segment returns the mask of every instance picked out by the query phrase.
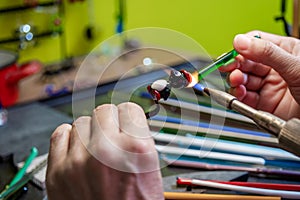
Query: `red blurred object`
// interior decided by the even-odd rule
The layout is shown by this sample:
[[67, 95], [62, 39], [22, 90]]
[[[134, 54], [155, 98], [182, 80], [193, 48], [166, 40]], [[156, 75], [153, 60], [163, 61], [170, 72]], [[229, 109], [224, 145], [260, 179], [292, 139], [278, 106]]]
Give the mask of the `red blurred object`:
[[9, 51], [0, 50], [0, 102], [4, 108], [13, 105], [17, 100], [19, 95], [19, 91], [18, 84], [20, 80], [36, 73], [40, 70], [42, 65], [40, 62], [36, 61], [31, 61], [23, 64], [19, 66], [17, 63], [18, 56], [16, 53]]
[[[259, 188], [269, 189], [280, 190], [299, 191], [300, 191], [300, 185], [294, 184], [289, 184], [271, 183], [252, 182], [243, 182], [227, 181], [209, 180], [208, 181], [219, 183], [241, 186]], [[178, 186], [198, 186], [193, 184], [192, 183], [192, 179], [188, 178], [184, 178], [178, 177], [176, 182]]]
[[156, 90], [152, 88], [151, 88], [150, 84], [148, 87], [147, 85], [147, 89], [148, 91], [151, 95], [154, 100], [158, 101], [162, 98], [161, 97], [160, 93]]
[[189, 84], [190, 83], [191, 83], [193, 78], [192, 77], [191, 73], [187, 72], [189, 71], [184, 70], [180, 70], [180, 71], [187, 80]]

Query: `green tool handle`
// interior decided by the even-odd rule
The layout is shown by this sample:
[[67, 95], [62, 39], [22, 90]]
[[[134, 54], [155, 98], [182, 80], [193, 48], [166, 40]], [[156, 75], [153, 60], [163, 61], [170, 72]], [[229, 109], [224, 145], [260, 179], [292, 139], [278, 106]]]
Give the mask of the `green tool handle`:
[[38, 155], [38, 151], [36, 147], [33, 147], [30, 154], [25, 161], [23, 166], [17, 173], [14, 177], [12, 181], [9, 183], [8, 187], [10, 187], [17, 183], [18, 181], [22, 179], [22, 178], [26, 172], [27, 169], [32, 162], [34, 158]]
[[198, 72], [198, 78], [199, 82], [201, 80], [208, 75], [219, 68], [219, 67], [230, 64], [230, 63], [234, 62], [234, 58], [238, 55], [238, 52], [234, 49], [229, 52], [225, 54], [220, 57], [214, 62], [208, 66], [204, 68]]

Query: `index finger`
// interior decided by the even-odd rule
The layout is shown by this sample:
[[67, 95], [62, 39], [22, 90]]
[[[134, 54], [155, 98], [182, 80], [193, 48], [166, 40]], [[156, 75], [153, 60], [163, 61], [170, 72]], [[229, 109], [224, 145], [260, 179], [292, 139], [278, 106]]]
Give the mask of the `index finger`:
[[133, 103], [128, 102], [126, 103], [118, 104], [120, 130], [121, 132], [131, 136], [140, 138], [143, 137], [149, 137], [149, 130], [147, 122], [144, 111], [138, 105]]
[[113, 137], [119, 133], [119, 124], [118, 109], [115, 105], [111, 104], [106, 104], [99, 106], [95, 109], [94, 109], [92, 117], [92, 127], [91, 140], [94, 141], [99, 141], [100, 138], [103, 138], [104, 135], [108, 137], [109, 138]]
[[298, 44], [298, 39], [291, 37], [278, 35], [261, 31], [255, 30], [257, 31], [251, 31], [245, 34], [253, 37], [259, 35], [261, 39], [268, 41], [274, 44], [291, 53], [292, 50], [296, 44], [297, 42]]
[[48, 163], [49, 169], [50, 169], [54, 168], [50, 166], [52, 166], [56, 163], [58, 163], [64, 160], [67, 156], [69, 145], [70, 132], [72, 128], [72, 126], [68, 124], [63, 124], [56, 128], [56, 129], [53, 133], [50, 140], [50, 145], [48, 159]]

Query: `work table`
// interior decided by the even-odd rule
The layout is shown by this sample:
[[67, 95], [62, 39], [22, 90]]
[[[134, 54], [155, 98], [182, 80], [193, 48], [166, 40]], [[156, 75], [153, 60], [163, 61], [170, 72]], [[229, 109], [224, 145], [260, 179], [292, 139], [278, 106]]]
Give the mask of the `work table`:
[[[59, 125], [63, 123], [72, 123], [74, 117], [81, 114], [85, 114], [84, 110], [74, 114], [72, 108], [73, 103], [72, 92], [79, 97], [79, 104], [74, 104], [80, 109], [85, 104], [86, 98], [91, 98], [90, 94], [94, 95], [97, 105], [107, 101], [110, 102], [107, 95], [113, 90], [118, 82], [114, 81], [121, 79], [119, 87], [125, 90], [119, 94], [122, 99], [122, 93], [131, 92], [130, 88], [141, 86], [145, 89], [144, 85], [158, 79], [165, 78], [167, 69], [164, 67], [172, 65], [178, 70], [186, 67], [185, 60], [179, 56], [151, 49], [147, 49], [144, 51], [139, 51], [117, 60], [105, 60], [96, 56], [89, 60], [89, 62], [85, 62], [83, 57], [79, 58], [73, 60], [76, 65], [68, 70], [59, 73], [53, 76], [45, 77], [41, 72], [23, 80], [20, 85], [20, 98], [16, 105], [8, 108], [8, 123], [4, 126], [0, 127], [0, 155], [14, 154], [14, 163], [23, 161], [33, 146], [37, 147], [41, 155], [47, 153], [49, 148], [49, 139], [54, 129]], [[201, 178], [213, 178], [221, 180], [229, 180], [250, 175], [246, 172], [220, 171], [206, 171], [181, 167], [167, 167], [162, 169], [163, 176], [174, 175], [173, 177], [164, 178], [164, 182], [165, 190], [169, 190], [179, 191], [175, 187], [174, 179], [175, 174], [197, 172], [198, 174], [189, 174]], [[68, 86], [69, 92], [60, 96], [46, 96], [45, 87], [49, 84], [54, 84], [57, 89]], [[37, 189], [31, 185], [31, 189], [25, 199], [38, 200], [42, 199], [43, 191]], [[155, 57], [157, 63], [163, 63], [163, 65], [149, 66], [145, 70], [145, 66], [141, 67], [144, 57]], [[4, 186], [9, 178], [6, 174], [0, 173], [0, 186]], [[195, 64], [199, 66], [205, 66], [207, 61], [195, 59]], [[86, 72], [81, 74], [81, 69], [88, 67]], [[247, 179], [256, 181], [261, 179], [256, 177]], [[110, 63], [108, 70], [103, 63]], [[99, 80], [99, 72], [103, 73]], [[155, 70], [160, 68], [164, 66], [163, 70]], [[96, 60], [100, 61], [95, 63], [91, 62]], [[145, 104], [144, 100], [140, 104]], [[276, 182], [282, 182], [280, 179]], [[158, 53], [159, 56], [154, 56]]]
[[[107, 60], [103, 63], [103, 59], [96, 56], [91, 59], [101, 60], [89, 66], [87, 71], [78, 75], [84, 61], [84, 57], [74, 59], [73, 62], [77, 64], [70, 69], [51, 76], [45, 77], [42, 71], [21, 81], [19, 87], [19, 99], [16, 105], [7, 108], [8, 112], [8, 121], [4, 126], [0, 126], [0, 155], [4, 157], [13, 153], [13, 160], [14, 164], [21, 162], [28, 156], [30, 150], [34, 145], [39, 151], [39, 155], [47, 153], [49, 148], [50, 136], [56, 127], [63, 123], [72, 123], [74, 117], [69, 113], [63, 112], [55, 107], [65, 103], [69, 106], [72, 104], [72, 91], [74, 88], [69, 86], [76, 82], [78, 84], [76, 89], [80, 89], [84, 93], [91, 88], [96, 88], [103, 96], [112, 89], [115, 84], [115, 80], [121, 77], [133, 77], [129, 80], [124, 79], [125, 85], [136, 85], [140, 81], [154, 81], [158, 72], [160, 77], [167, 74], [163, 71], [154, 72], [157, 67], [159, 69], [163, 66], [148, 66], [147, 70], [141, 67], [144, 57], [156, 57], [155, 62], [162, 63], [167, 66], [183, 62], [182, 58], [177, 56], [151, 49], [147, 49], [144, 51], [140, 51], [132, 53], [123, 58], [115, 60], [111, 62], [107, 70], [103, 65], [109, 61]], [[45, 88], [47, 84], [53, 84], [58, 89], [67, 85], [71, 91], [59, 97], [49, 97], [45, 92]], [[40, 195], [34, 196], [35, 192], [41, 193], [30, 185], [31, 189], [26, 198], [33, 199], [40, 199]], [[103, 73], [100, 80], [95, 70], [102, 67], [106, 69]], [[5, 185], [10, 175], [6, 174], [4, 178], [0, 178], [0, 186]], [[150, 75], [145, 74], [150, 71]], [[77, 77], [81, 80], [76, 80]], [[58, 104], [52, 102], [57, 102], [58, 99]], [[1, 177], [4, 174], [0, 173]]]

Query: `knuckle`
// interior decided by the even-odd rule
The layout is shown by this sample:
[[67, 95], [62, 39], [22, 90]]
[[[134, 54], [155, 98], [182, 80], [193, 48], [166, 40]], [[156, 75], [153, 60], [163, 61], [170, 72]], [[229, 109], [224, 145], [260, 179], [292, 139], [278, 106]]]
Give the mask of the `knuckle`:
[[56, 129], [52, 134], [50, 138], [50, 142], [53, 143], [55, 143], [61, 139], [64, 135], [67, 130], [71, 130], [71, 128], [72, 126], [68, 124], [63, 124], [58, 127]]
[[274, 48], [272, 44], [270, 43], [272, 42], [265, 42], [263, 49], [263, 51], [262, 51], [264, 56], [267, 57], [273, 57], [274, 52]]
[[136, 103], [130, 102], [124, 102], [126, 103], [122, 103], [118, 105], [118, 107], [119, 111], [123, 112], [127, 112], [128, 116], [129, 114], [134, 117], [134, 119], [141, 119], [137, 116], [144, 116], [144, 112], [142, 108], [138, 105]]
[[85, 123], [90, 120], [90, 117], [88, 116], [82, 116], [78, 118], [72, 123], [74, 124], [78, 124]]
[[129, 147], [129, 151], [133, 153], [138, 153], [142, 154], [151, 152], [155, 150], [154, 145], [154, 143], [152, 139], [142, 139], [140, 140], [139, 140], [135, 142], [131, 143], [131, 145]]
[[131, 109], [136, 109], [140, 110], [141, 108], [138, 104], [131, 102], [125, 102], [120, 104], [119, 103], [118, 108]]
[[299, 79], [300, 73], [299, 69], [300, 63], [298, 60], [293, 60], [289, 62], [291, 64], [285, 69], [287, 70], [283, 73], [282, 73], [284, 77], [288, 77], [290, 79], [286, 80], [288, 81], [290, 86], [298, 86], [299, 84]]
[[94, 112], [96, 112], [100, 110], [110, 109], [116, 106], [113, 104], [103, 104], [98, 106], [94, 109], [93, 113]]
[[138, 105], [132, 102], [124, 102], [122, 103], [121, 103], [117, 106], [131, 107], [137, 106]]
[[104, 104], [99, 106], [98, 106], [94, 109], [92, 114], [94, 118], [95, 117], [96, 117], [104, 115], [112, 115], [113, 113], [117, 113], [117, 107], [113, 104]]

